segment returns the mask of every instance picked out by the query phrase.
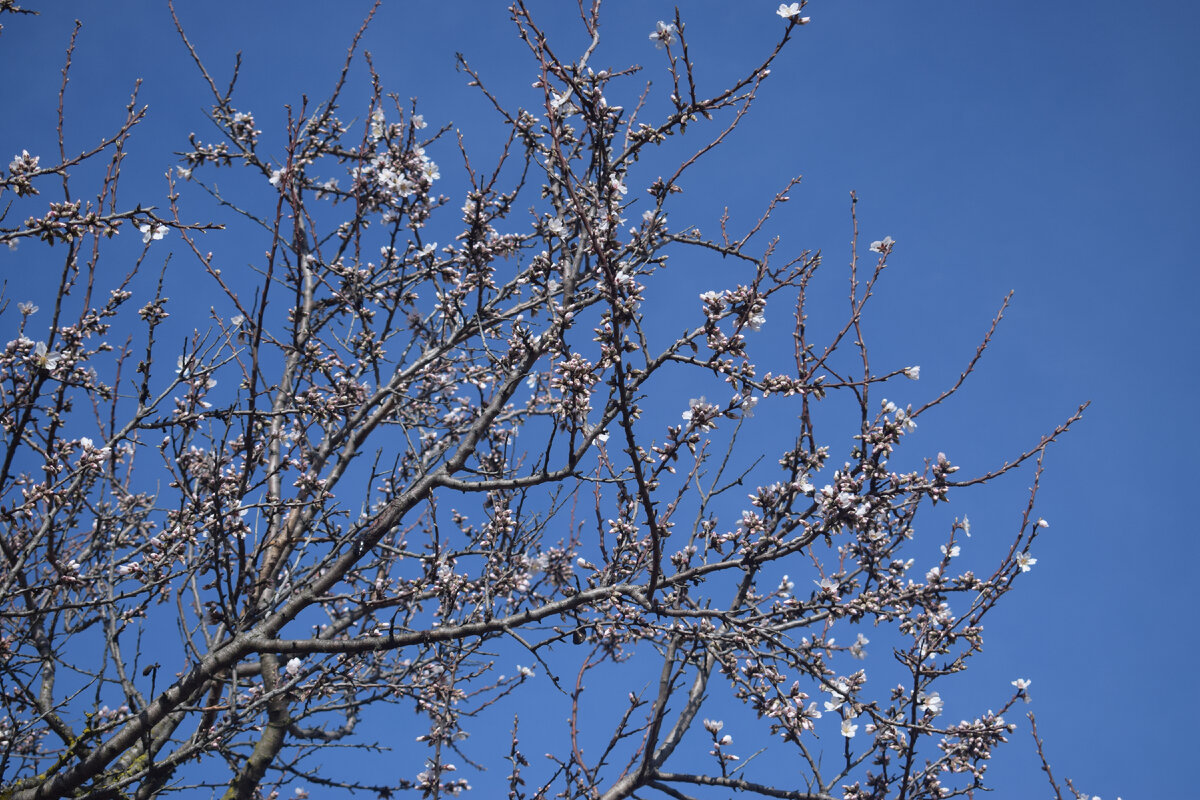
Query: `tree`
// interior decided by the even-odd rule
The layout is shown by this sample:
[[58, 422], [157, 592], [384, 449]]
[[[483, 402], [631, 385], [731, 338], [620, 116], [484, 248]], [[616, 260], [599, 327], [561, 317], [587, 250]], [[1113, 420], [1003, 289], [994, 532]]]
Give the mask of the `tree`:
[[[805, 30], [804, 2], [779, 7], [779, 40], [735, 81], [717, 91], [697, 79], [680, 15], [651, 31], [671, 88], [667, 99], [637, 85], [637, 69], [591, 64], [601, 37], [598, 1], [578, 15], [590, 44], [576, 60], [564, 60], [522, 1], [511, 14], [536, 71], [537, 108], [511, 108], [462, 55], [458, 64], [507, 128], [501, 157], [486, 171], [459, 145], [470, 188], [462, 203], [439, 194], [440, 169], [429, 153], [450, 137], [385, 90], [375, 71], [360, 123], [339, 117], [358, 36], [329, 99], [290, 110], [280, 155], [269, 154], [253, 116], [213, 77], [176, 16], [179, 35], [211, 90], [218, 141], [191, 137], [165, 206], [119, 207], [115, 195], [131, 134], [145, 116], [133, 94], [124, 124], [97, 147], [68, 158], [60, 123], [58, 160], [23, 151], [0, 179], [11, 200], [0, 220], [0, 242], [47, 245], [62, 262], [53, 294], [2, 308], [6, 326], [18, 329], [0, 361], [5, 454], [0, 477], [3, 797], [141, 797], [202, 788], [240, 799], [300, 787], [436, 797], [467, 793], [473, 764], [505, 770], [509, 797], [708, 796], [706, 786], [780, 798], [941, 798], [982, 788], [989, 755], [1013, 730], [1004, 717], [1028, 694], [1022, 680], [1002, 708], [950, 723], [937, 687], [982, 649], [982, 619], [1035, 561], [1030, 548], [1046, 523], [1033, 511], [1043, 453], [1084, 410], [993, 471], [967, 478], [940, 452], [915, 469], [896, 467], [906, 435], [960, 389], [988, 345], [1004, 306], [956, 383], [914, 407], [882, 399], [885, 383], [919, 378], [918, 366], [873, 367], [861, 326], [896, 243], [888, 236], [860, 248], [854, 197], [848, 309], [839, 324], [818, 336], [808, 324], [821, 252], [790, 254], [765, 231], [796, 181], [786, 183], [748, 224], [724, 218], [717, 238], [667, 219], [684, 181], [745, 119], [780, 52]], [[981, 574], [959, 567], [967, 517], [948, 522], [938, 563], [918, 566], [915, 521], [950, 493], [1032, 464], [1034, 488], [1008, 551]], [[674, 261], [721, 257], [731, 280], [687, 299], [687, 329], [667, 335], [645, 298]], [[377, 747], [360, 720], [391, 704], [418, 715], [418, 733], [379, 740], [418, 765], [375, 778], [330, 763], [331, 754]], [[226, 268], [201, 244], [222, 225], [186, 218], [178, 201], [184, 188], [212, 196], [224, 220], [259, 230], [265, 254], [244, 271]], [[206, 320], [166, 294], [167, 244], [194, 258], [220, 310]], [[534, 699], [568, 710], [549, 760], [534, 764], [522, 748]], [[767, 315], [790, 322], [794, 358], [764, 370], [753, 353]], [[737, 735], [803, 771], [803, 785], [736, 755], [725, 712], [738, 714]], [[210, 175], [235, 166], [272, 192], [267, 205], [225, 194]], [[769, 453], [752, 436], [755, 409], [793, 420]], [[585, 677], [637, 674], [591, 714]], [[75, 167], [111, 158], [95, 195], [78, 194], [69, 179]], [[132, 270], [100, 257], [136, 243]], [[862, 670], [870, 627], [880, 666]], [[701, 384], [723, 393], [712, 400], [683, 392]], [[511, 733], [501, 742], [489, 732], [501, 718]], [[41, 199], [58, 182], [65, 200]]]

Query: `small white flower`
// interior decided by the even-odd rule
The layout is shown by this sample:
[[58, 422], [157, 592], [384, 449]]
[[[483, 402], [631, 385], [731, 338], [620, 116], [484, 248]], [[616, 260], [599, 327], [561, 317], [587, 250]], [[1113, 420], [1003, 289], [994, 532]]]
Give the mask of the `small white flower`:
[[1036, 523], [1038, 528], [1048, 528], [1051, 524], [1043, 518], [1039, 518]]
[[301, 659], [298, 657], [293, 657], [286, 663], [285, 672], [291, 677], [296, 677], [299, 673], [301, 669], [302, 663]]
[[666, 45], [673, 43], [676, 26], [660, 20], [657, 24], [656, 30], [649, 35], [649, 39], [654, 42], [656, 47], [661, 49]]
[[1022, 572], [1029, 572], [1033, 565], [1037, 564], [1037, 559], [1032, 557], [1026, 552], [1022, 552], [1017, 555], [1016, 560]]
[[15, 155], [9, 165], [9, 171], [13, 173], [36, 170], [40, 160], [40, 156], [30, 156], [27, 150], [23, 149], [21, 155]]
[[376, 139], [382, 138], [385, 130], [385, 113], [381, 108], [377, 108], [371, 115], [370, 130], [370, 135]]
[[732, 735], [726, 734], [719, 740], [719, 744], [723, 746], [729, 746], [732, 742]]
[[884, 254], [890, 252], [894, 244], [894, 240], [889, 235], [882, 240], [879, 240], [872, 242], [869, 249], [873, 252]]
[[831, 701], [824, 701], [825, 712], [828, 713], [838, 710], [847, 699], [846, 694], [849, 691], [847, 686], [843, 683], [836, 683], [834, 690], [830, 690], [831, 697]]
[[1030, 679], [1019, 678], [1011, 682], [1011, 685], [1017, 688], [1018, 692], [1022, 694], [1026, 703], [1030, 703], [1031, 699], [1028, 692], [1028, 688], [1032, 682]]
[[549, 232], [557, 236], [561, 236], [564, 230], [564, 226], [562, 220], [557, 218], [555, 218], [548, 221], [547, 228]]
[[38, 365], [48, 370], [53, 370], [57, 365], [62, 356], [58, 353], [50, 353], [45, 343], [39, 340], [35, 346], [34, 354]]
[[722, 729], [724, 725], [723, 721], [717, 720], [704, 719], [703, 724], [704, 728], [714, 735]]
[[939, 714], [943, 707], [943, 701], [940, 697], [938, 691], [928, 694], [921, 693], [918, 697], [918, 708], [923, 712], [931, 713], [935, 715]]
[[949, 548], [945, 545], [941, 545], [940, 549], [943, 555], [947, 555], [951, 558], [957, 557], [960, 553], [960, 546], [956, 545]]
[[18, 304], [18, 309], [23, 316], [28, 316], [34, 314], [39, 310], [37, 306], [31, 302], [22, 302]]
[[971, 534], [970, 523], [968, 517], [964, 515], [962, 522], [962, 528], [965, 534], [970, 538]]
[[905, 369], [904, 372], [905, 376], [911, 380], [919, 380], [920, 376], [920, 366], [913, 366]]
[[83, 449], [88, 450], [93, 449], [93, 440], [88, 437], [81, 437], [79, 441], [80, 444]]
[[801, 3], [797, 2], [794, 2], [789, 4], [780, 4], [776, 12], [781, 18], [787, 19], [798, 16], [801, 12]]
[[693, 398], [689, 400], [689, 409], [681, 414], [682, 419], [690, 422], [693, 418], [694, 414], [694, 410], [706, 404], [706, 398], [702, 396], [698, 398]]
[[854, 717], [849, 717], [842, 720], [840, 729], [841, 735], [847, 738], [853, 738], [859, 725], [853, 724]]
[[[557, 110], [568, 104], [572, 95], [571, 91], [569, 89], [561, 93], [554, 94], [549, 107], [553, 110]], [[569, 116], [571, 112], [567, 112]]]
[[535, 676], [535, 673], [533, 669], [522, 665], [517, 665], [517, 671], [520, 676], [524, 678], [530, 678]]
[[860, 632], [857, 635], [856, 642], [850, 646], [849, 651], [852, 657], [861, 660], [866, 658], [865, 645], [869, 644], [869, 639]]
[[153, 240], [161, 240], [165, 235], [167, 231], [166, 227], [156, 222], [139, 225], [139, 230], [143, 235], [143, 242], [148, 244]]

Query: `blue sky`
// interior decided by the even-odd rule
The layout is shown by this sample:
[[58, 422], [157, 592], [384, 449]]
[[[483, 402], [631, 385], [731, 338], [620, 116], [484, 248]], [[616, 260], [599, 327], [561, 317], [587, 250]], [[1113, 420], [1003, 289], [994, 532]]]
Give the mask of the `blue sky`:
[[[882, 362], [922, 365], [922, 381], [902, 388], [911, 403], [926, 399], [954, 380], [1007, 292], [1015, 291], [1012, 306], [979, 370], [953, 404], [923, 424], [915, 440], [927, 451], [945, 450], [968, 472], [984, 471], [1030, 446], [1087, 400], [1092, 404], [1083, 422], [1048, 453], [1038, 512], [1053, 524], [1035, 552], [1039, 561], [990, 621], [986, 653], [963, 690], [1002, 703], [1013, 677], [1031, 677], [1035, 711], [1056, 773], [1105, 798], [1159, 797], [1183, 786], [1191, 752], [1186, 727], [1199, 708], [1196, 681], [1185, 677], [1200, 645], [1187, 570], [1198, 556], [1187, 467], [1199, 445], [1192, 406], [1198, 391], [1195, 245], [1200, 186], [1200, 8], [1193, 3], [1056, 2], [1035, 5], [815, 0], [807, 12], [813, 20], [775, 67], [752, 118], [708, 164], [672, 220], [714, 228], [723, 204], [748, 217], [795, 173], [805, 177], [774, 223], [788, 247], [824, 249], [831, 279], [849, 254], [848, 192], [855, 190], [864, 240], [893, 236], [898, 243], [868, 331]], [[67, 100], [69, 151], [78, 151], [114, 128], [136, 77], [150, 117], [133, 138], [124, 201], [162, 204], [164, 173], [192, 130], [207, 136], [206, 91], [171, 26], [165, 2], [43, 3], [40, 19], [6, 17], [0, 47], [6, 78], [0, 85], [0, 155], [51, 150], [58, 73], [74, 17], [84, 20]], [[531, 63], [500, 2], [384, 4], [366, 40], [387, 91], [414, 98], [432, 127], [451, 120], [483, 160], [496, 149], [494, 119], [453, 63], [458, 50], [513, 104], [533, 102]], [[181, 4], [181, 18], [219, 83], [227, 78], [235, 50], [245, 54], [237, 106], [253, 110], [261, 129], [279, 128], [284, 104], [325, 97], [368, 3], [234, 3]], [[719, 81], [757, 62], [782, 25], [771, 2], [690, 2], [682, 8], [701, 80]], [[661, 60], [645, 35], [672, 10], [666, 3], [606, 2], [601, 63], [643, 63], [650, 79], [661, 79]], [[977, 530], [1007, 536], [1017, 524], [1030, 478], [1028, 471], [961, 499]], [[990, 769], [1002, 796], [1046, 796], [1024, 725]], [[567, 2], [532, 4], [568, 53], [581, 44]], [[36, 247], [0, 254], [0, 269], [12, 290], [38, 265]], [[448, 139], [434, 157], [445, 166], [456, 161]]]

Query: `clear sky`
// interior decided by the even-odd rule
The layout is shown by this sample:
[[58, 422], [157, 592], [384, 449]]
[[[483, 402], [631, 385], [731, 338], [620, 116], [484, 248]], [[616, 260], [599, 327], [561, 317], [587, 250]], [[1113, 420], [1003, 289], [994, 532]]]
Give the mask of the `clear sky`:
[[[915, 440], [927, 451], [945, 450], [969, 472], [983, 471], [1029, 447], [1086, 401], [1093, 402], [1083, 422], [1049, 452], [1038, 512], [1053, 525], [1036, 549], [1037, 563], [990, 621], [985, 655], [961, 691], [1002, 704], [1013, 678], [1026, 676], [1055, 773], [1106, 799], [1169, 796], [1194, 783], [1189, 724], [1200, 709], [1193, 669], [1200, 643], [1189, 567], [1197, 561], [1196, 489], [1184, 486], [1197, 447], [1197, 238], [1200, 216], [1200, 5], [1180, 0], [1149, 3], [1065, 0], [1038, 4], [814, 0], [800, 38], [775, 67], [752, 117], [705, 169], [712, 183], [694, 182], [672, 221], [713, 228], [723, 205], [749, 216], [795, 173], [805, 177], [775, 223], [789, 248], [823, 248], [831, 274], [849, 253], [848, 194], [854, 189], [865, 240], [891, 235], [898, 244], [869, 329], [881, 359], [923, 367], [909, 401], [926, 400], [955, 379], [1006, 293], [1016, 291], [1011, 309], [979, 371], [953, 404], [923, 424]], [[132, 139], [124, 201], [162, 204], [165, 172], [192, 131], [208, 137], [206, 89], [171, 26], [165, 2], [29, 2], [38, 19], [5, 17], [0, 42], [0, 156], [52, 150], [59, 69], [74, 17], [84, 21], [67, 98], [69, 153], [114, 130], [135, 78], [150, 116]], [[386, 1], [365, 41], [388, 91], [415, 98], [431, 127], [452, 121], [483, 160], [496, 150], [494, 118], [453, 64], [458, 50], [513, 104], [532, 102], [533, 65], [500, 2], [432, 3]], [[327, 95], [368, 2], [179, 2], [187, 29], [220, 84], [228, 78], [235, 50], [244, 52], [238, 107], [252, 110], [268, 136], [279, 131], [285, 105]], [[715, 82], [756, 64], [780, 32], [775, 2], [743, 1], [682, 4], [700, 78]], [[661, 57], [646, 38], [658, 19], [670, 19], [671, 5], [647, 0], [609, 0], [596, 65], [644, 64], [646, 79], [661, 80]], [[1029, 471], [957, 501], [979, 535], [1009, 536], [1020, 520]], [[1002, 797], [1047, 796], [1023, 719], [1020, 731], [990, 769]], [[567, 53], [581, 47], [571, 1], [532, 3]], [[36, 271], [40, 248], [0, 253], [0, 272], [13, 292]], [[446, 171], [457, 159], [448, 138], [433, 155]], [[367, 90], [360, 64], [356, 95]]]

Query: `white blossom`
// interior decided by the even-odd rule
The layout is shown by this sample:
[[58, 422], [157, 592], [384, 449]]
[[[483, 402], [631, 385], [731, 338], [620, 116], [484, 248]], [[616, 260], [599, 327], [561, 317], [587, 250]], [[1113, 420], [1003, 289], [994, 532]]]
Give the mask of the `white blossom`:
[[38, 365], [48, 370], [53, 370], [58, 364], [62, 356], [60, 353], [53, 353], [49, 352], [46, 344], [42, 341], [38, 341], [35, 346], [34, 355]]
[[938, 692], [934, 692], [927, 694], [923, 693], [918, 696], [918, 708], [923, 712], [929, 713], [936, 715], [942, 711], [943, 705], [943, 701], [940, 697]]
[[689, 400], [689, 409], [681, 414], [682, 419], [686, 421], [691, 422], [698, 419], [696, 423], [700, 430], [712, 430], [715, 426], [712, 421], [705, 419], [705, 410], [711, 411], [712, 409], [707, 402], [705, 396], [697, 398], [693, 398]]
[[[789, 4], [780, 4], [776, 12], [779, 17], [786, 19], [792, 19], [798, 17], [802, 10], [800, 2], [794, 2]], [[807, 17], [802, 17], [797, 20], [799, 24], [807, 24], [811, 19]]]
[[649, 35], [649, 39], [654, 42], [656, 47], [661, 49], [666, 45], [673, 43], [676, 30], [676, 25], [659, 20], [657, 24], [656, 30]]
[[830, 690], [831, 700], [824, 702], [825, 712], [828, 713], [838, 710], [848, 699], [847, 695], [849, 690], [846, 684], [840, 682], [835, 685], [834, 690]]
[[558, 93], [553, 94], [550, 105], [551, 110], [557, 110], [561, 108], [569, 102], [572, 95], [569, 89], [568, 90]]
[[1016, 560], [1022, 572], [1029, 572], [1033, 565], [1037, 564], [1037, 559], [1030, 556], [1030, 554], [1026, 552], [1022, 552], [1016, 556]]
[[866, 652], [864, 648], [871, 641], [859, 631], [855, 643], [850, 646], [849, 651], [853, 658], [861, 660], [866, 658]]
[[166, 227], [156, 222], [139, 225], [139, 230], [143, 235], [143, 243], [149, 244], [153, 240], [161, 240], [165, 235], [167, 231]]
[[40, 160], [40, 156], [30, 156], [27, 150], [23, 149], [21, 155], [15, 155], [9, 165], [9, 171], [13, 173], [37, 169]]

